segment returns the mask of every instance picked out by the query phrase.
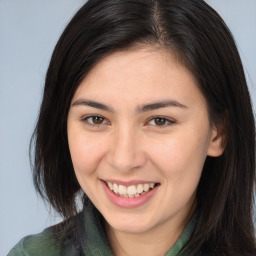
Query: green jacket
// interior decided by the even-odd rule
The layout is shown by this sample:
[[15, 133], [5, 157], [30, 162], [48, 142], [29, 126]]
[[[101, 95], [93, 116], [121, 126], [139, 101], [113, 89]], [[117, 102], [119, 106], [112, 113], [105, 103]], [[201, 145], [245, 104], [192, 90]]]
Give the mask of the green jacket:
[[[99, 220], [99, 216], [98, 212], [90, 202], [79, 215], [76, 216], [80, 226], [84, 227], [83, 241], [79, 247], [75, 245], [72, 239], [68, 239], [65, 244], [59, 242], [56, 232], [56, 228], [62, 224], [60, 224], [47, 228], [41, 233], [35, 235], [31, 235], [24, 238], [9, 252], [8, 256], [83, 256], [81, 255], [90, 256], [112, 256], [114, 255], [109, 246], [102, 224]], [[190, 221], [179, 238], [173, 246], [167, 253], [166, 256], [176, 256], [189, 239], [193, 231], [196, 224], [196, 217], [194, 216]]]

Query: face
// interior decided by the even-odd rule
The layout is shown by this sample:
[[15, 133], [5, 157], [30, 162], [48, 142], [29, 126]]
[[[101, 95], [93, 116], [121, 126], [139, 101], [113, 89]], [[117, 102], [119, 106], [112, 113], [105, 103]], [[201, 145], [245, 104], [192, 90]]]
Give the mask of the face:
[[218, 156], [223, 152], [216, 127], [210, 124], [205, 101], [192, 74], [184, 67], [180, 65], [165, 51], [146, 48], [145, 49], [115, 53], [102, 60], [92, 69], [79, 86], [72, 100], [67, 121], [69, 146], [75, 173], [81, 187], [104, 217], [111, 228], [122, 232], [137, 233], [152, 231], [158, 228], [168, 229], [175, 224], [182, 225], [191, 212], [195, 203], [195, 195], [202, 170], [207, 155]]

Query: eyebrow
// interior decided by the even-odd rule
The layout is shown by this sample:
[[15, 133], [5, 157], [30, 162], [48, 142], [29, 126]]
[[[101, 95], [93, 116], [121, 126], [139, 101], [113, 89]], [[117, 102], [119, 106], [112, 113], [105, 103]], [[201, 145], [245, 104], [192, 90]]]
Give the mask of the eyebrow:
[[141, 113], [149, 111], [156, 110], [162, 108], [169, 107], [173, 107], [186, 108], [188, 107], [182, 104], [177, 101], [173, 100], [165, 100], [167, 101], [162, 101], [149, 104], [144, 105], [137, 108], [137, 112]]
[[82, 99], [80, 99], [76, 101], [71, 105], [74, 106], [87, 106], [103, 110], [105, 111], [114, 113], [114, 109], [113, 108], [101, 103], [94, 101]]
[[[169, 107], [177, 107], [185, 109], [188, 107], [182, 104], [177, 101], [173, 100], [166, 100], [164, 101], [156, 102], [139, 106], [138, 106], [136, 110], [138, 113], [142, 113], [155, 110], [162, 108]], [[105, 111], [114, 113], [115, 112], [113, 108], [104, 104], [94, 101], [83, 99], [79, 99], [72, 104], [72, 106], [88, 106], [94, 108], [100, 109]]]

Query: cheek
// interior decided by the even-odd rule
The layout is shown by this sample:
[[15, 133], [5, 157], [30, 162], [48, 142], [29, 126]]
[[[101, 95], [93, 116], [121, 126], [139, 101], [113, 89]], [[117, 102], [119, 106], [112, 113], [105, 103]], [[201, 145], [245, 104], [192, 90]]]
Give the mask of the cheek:
[[165, 138], [162, 142], [158, 142], [147, 146], [150, 148], [150, 152], [151, 158], [157, 168], [163, 173], [165, 177], [173, 179], [189, 179], [196, 176], [200, 176], [205, 160], [207, 153], [207, 147], [208, 143], [207, 136], [197, 135], [192, 136], [185, 133], [177, 134], [175, 136], [170, 136], [169, 138]]
[[104, 143], [100, 140], [95, 138], [95, 139], [91, 136], [86, 136], [81, 133], [81, 131], [73, 131], [68, 134], [69, 147], [71, 156], [71, 157], [76, 175], [79, 177], [81, 175], [88, 175], [92, 174], [101, 160], [101, 159], [103, 155]]
[[180, 210], [186, 206], [191, 207], [195, 199], [195, 194], [201, 175], [206, 156], [205, 145], [198, 136], [192, 139], [185, 136], [178, 136], [157, 144], [153, 147], [151, 147], [151, 158], [155, 167], [158, 169], [161, 174], [162, 178], [166, 204], [171, 205], [173, 210]]

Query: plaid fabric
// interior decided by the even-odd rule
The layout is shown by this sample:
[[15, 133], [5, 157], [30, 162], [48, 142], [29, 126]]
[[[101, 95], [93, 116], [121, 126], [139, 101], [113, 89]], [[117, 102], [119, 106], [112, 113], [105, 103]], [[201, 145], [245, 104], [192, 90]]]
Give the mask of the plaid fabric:
[[[82, 244], [80, 248], [76, 247], [71, 240], [66, 243], [62, 246], [58, 241], [54, 232], [54, 228], [52, 227], [45, 229], [42, 233], [25, 237], [9, 252], [8, 256], [83, 256], [112, 256], [114, 255], [110, 248], [106, 238], [106, 235], [103, 229], [102, 224], [97, 216], [94, 206], [90, 203], [86, 206], [86, 210], [82, 211], [83, 217], [81, 220], [81, 225], [87, 224], [84, 230], [85, 234], [84, 236], [85, 238], [84, 244]], [[167, 253], [166, 256], [175, 256], [181, 251], [182, 247], [186, 244], [190, 237], [193, 231], [196, 224], [196, 219], [195, 215], [190, 221], [184, 230], [182, 234], [173, 246]], [[186, 253], [182, 254], [186, 256]]]

